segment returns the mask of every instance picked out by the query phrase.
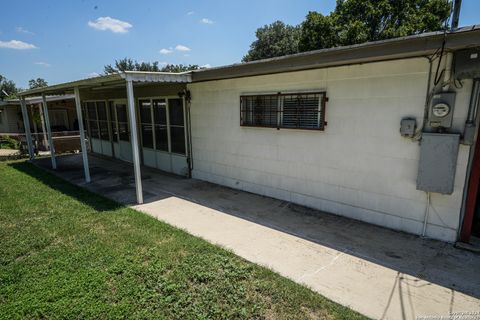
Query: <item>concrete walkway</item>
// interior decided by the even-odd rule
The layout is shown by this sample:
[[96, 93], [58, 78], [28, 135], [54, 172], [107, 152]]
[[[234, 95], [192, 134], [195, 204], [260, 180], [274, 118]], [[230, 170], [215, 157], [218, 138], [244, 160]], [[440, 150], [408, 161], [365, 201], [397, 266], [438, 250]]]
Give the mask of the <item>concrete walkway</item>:
[[[295, 281], [306, 285], [322, 295], [372, 318], [385, 319], [414, 319], [420, 316], [446, 316], [453, 312], [480, 311], [480, 255], [456, 249], [450, 244], [429, 240], [309, 209], [285, 202], [240, 191], [193, 179], [184, 179], [143, 167], [142, 175], [146, 204], [132, 206], [137, 209], [198, 236], [229, 249], [247, 260], [266, 266]], [[84, 185], [80, 155], [59, 157], [57, 174], [70, 181], [125, 204], [133, 204], [135, 198], [133, 171], [131, 166], [122, 162], [90, 157], [92, 184]], [[41, 167], [50, 168], [50, 161], [49, 158], [35, 161]]]

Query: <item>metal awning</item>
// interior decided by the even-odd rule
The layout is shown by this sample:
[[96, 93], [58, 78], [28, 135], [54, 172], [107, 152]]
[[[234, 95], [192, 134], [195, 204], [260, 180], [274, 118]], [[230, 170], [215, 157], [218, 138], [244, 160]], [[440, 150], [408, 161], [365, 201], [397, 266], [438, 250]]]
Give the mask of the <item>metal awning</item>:
[[75, 87], [80, 89], [89, 88], [111, 88], [117, 86], [124, 86], [129, 81], [140, 83], [188, 83], [192, 81], [191, 72], [174, 73], [164, 72], [150, 72], [128, 71], [124, 71], [122, 72], [99, 76], [49, 86], [45, 87], [28, 90], [18, 93], [19, 96], [24, 98], [28, 97], [37, 96], [42, 94], [49, 95], [64, 95], [73, 93]]
[[[52, 102], [66, 100], [72, 100], [76, 97], [72, 94], [67, 94], [65, 95], [51, 95], [46, 97], [47, 102]], [[43, 97], [41, 96], [32, 96], [34, 97], [29, 97], [25, 99], [27, 105], [34, 104], [38, 104], [43, 102]], [[0, 101], [0, 106], [6, 105], [7, 106], [20, 106], [21, 102], [20, 103], [20, 99], [10, 99], [12, 100], [8, 100]]]

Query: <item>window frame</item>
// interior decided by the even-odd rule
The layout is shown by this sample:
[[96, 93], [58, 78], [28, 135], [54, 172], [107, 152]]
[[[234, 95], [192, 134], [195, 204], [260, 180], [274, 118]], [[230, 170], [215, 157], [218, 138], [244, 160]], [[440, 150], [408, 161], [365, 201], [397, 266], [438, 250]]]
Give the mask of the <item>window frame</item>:
[[[158, 96], [136, 97], [136, 104], [138, 112], [138, 118], [137, 122], [140, 123], [140, 100], [149, 100], [151, 105], [151, 111], [153, 130], [153, 139], [154, 143], [153, 148], [145, 147], [143, 145], [143, 138], [140, 131], [141, 147], [149, 150], [153, 150], [159, 152], [183, 156], [188, 156], [187, 128], [186, 117], [186, 106], [185, 99], [176, 95], [166, 95], [162, 96]], [[181, 127], [183, 128], [185, 144], [185, 153], [172, 152], [171, 127]], [[183, 126], [175, 125], [170, 124], [170, 105], [169, 100], [178, 98], [181, 102], [183, 113]], [[153, 104], [154, 100], [165, 100], [165, 111], [166, 121], [165, 125], [160, 125], [156, 124], [154, 111]], [[157, 144], [156, 127], [158, 126], [165, 127], [167, 134], [167, 150], [159, 149], [157, 148]]]
[[[282, 129], [291, 130], [325, 131], [327, 124], [325, 120], [326, 108], [326, 103], [328, 100], [326, 90], [314, 90], [310, 91], [294, 91], [270, 93], [256, 93], [240, 94], [240, 127], [265, 128], [275, 128], [278, 130]], [[293, 127], [283, 126], [283, 109], [284, 105], [283, 101], [283, 97], [288, 96], [294, 96], [297, 95], [319, 95], [319, 115], [318, 120], [319, 126], [314, 128], [310, 127]], [[263, 125], [245, 124], [243, 120], [244, 108], [243, 104], [246, 98], [251, 98], [254, 97], [277, 97], [277, 126]]]

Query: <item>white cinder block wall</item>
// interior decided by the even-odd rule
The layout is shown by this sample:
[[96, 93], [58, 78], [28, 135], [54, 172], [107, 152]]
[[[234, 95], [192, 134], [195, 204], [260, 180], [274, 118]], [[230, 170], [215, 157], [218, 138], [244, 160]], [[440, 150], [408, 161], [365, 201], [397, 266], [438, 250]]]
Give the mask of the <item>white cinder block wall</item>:
[[[193, 177], [200, 179], [280, 199], [383, 226], [421, 235], [426, 205], [426, 193], [415, 190], [420, 148], [418, 143], [401, 137], [399, 133], [400, 120], [406, 116], [416, 117], [418, 125], [422, 124], [428, 77], [428, 61], [424, 58], [409, 59], [233, 79], [188, 84], [192, 94], [191, 116], [193, 156], [194, 162]], [[329, 101], [326, 108], [326, 120], [328, 124], [324, 132], [318, 131], [240, 127], [240, 94], [289, 91], [297, 90], [326, 90]], [[450, 195], [432, 194], [427, 236], [446, 241], [456, 241], [469, 149], [461, 145], [459, 153], [454, 194]], [[461, 131], [466, 118], [471, 83], [467, 82], [457, 93], [454, 126]]]

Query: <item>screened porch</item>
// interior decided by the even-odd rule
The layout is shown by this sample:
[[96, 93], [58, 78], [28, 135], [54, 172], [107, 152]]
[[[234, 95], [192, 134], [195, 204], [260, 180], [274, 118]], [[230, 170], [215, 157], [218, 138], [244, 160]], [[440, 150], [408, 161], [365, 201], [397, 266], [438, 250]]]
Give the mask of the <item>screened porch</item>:
[[[118, 159], [133, 164], [135, 180], [137, 203], [143, 203], [143, 193], [141, 175], [141, 166], [149, 167], [189, 178], [191, 171], [191, 150], [189, 142], [189, 111], [190, 93], [185, 87], [191, 80], [191, 73], [133, 72], [127, 71], [21, 92], [21, 107], [23, 116], [27, 118], [25, 97], [42, 94], [42, 102], [48, 139], [52, 141], [52, 131], [46, 95], [62, 95], [74, 93], [74, 98], [79, 126], [81, 150], [83, 162], [85, 180], [88, 184], [91, 179], [87, 153]], [[34, 159], [31, 130], [28, 124], [25, 128], [30, 158]], [[54, 148], [51, 148], [51, 161], [53, 170], [58, 168]]]

